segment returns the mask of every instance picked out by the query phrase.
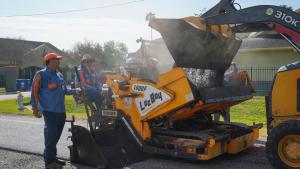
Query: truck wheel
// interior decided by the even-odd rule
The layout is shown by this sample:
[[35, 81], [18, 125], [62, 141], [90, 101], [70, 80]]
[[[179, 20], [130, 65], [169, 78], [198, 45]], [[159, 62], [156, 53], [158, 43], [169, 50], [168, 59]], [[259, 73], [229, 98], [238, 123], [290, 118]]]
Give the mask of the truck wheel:
[[266, 147], [266, 153], [269, 160], [272, 166], [276, 169], [300, 169], [300, 121], [296, 120], [292, 120], [294, 121], [288, 121], [284, 122], [271, 130], [270, 134], [268, 136]]

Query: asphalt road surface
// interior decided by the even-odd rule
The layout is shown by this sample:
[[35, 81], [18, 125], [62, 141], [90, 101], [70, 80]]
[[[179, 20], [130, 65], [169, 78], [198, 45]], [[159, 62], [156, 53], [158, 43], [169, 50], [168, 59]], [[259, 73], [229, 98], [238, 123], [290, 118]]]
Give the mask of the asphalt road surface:
[[[24, 116], [13, 116], [0, 114], [0, 147], [5, 148], [22, 151], [31, 152], [33, 153], [42, 154], [44, 145], [43, 144], [44, 140], [43, 135], [43, 128], [44, 130], [43, 124], [44, 122], [42, 118], [40, 119]], [[67, 146], [71, 144], [71, 141], [66, 139], [70, 135], [72, 135], [68, 132], [68, 128], [70, 128], [70, 124], [66, 123], [62, 136], [59, 143], [57, 147], [58, 151], [58, 156], [62, 158], [69, 158], [69, 152]]]
[[[12, 116], [0, 114], [0, 169], [35, 169], [44, 168], [43, 159], [41, 155], [43, 151], [43, 120], [29, 117], [19, 116]], [[147, 160], [132, 164], [127, 168], [136, 169], [222, 169], [272, 169], [265, 156], [265, 146], [263, 141], [258, 141], [255, 146], [237, 155], [224, 155], [213, 160], [205, 162], [196, 162], [169, 158], [158, 156], [153, 156]], [[71, 141], [66, 139], [70, 134], [67, 130], [70, 124], [66, 124], [62, 137], [58, 145], [58, 155], [60, 158], [69, 159], [69, 152], [67, 146], [71, 144]], [[70, 164], [65, 167], [67, 169], [71, 168], [78, 169], [89, 169], [89, 167], [78, 165], [72, 165]], [[85, 122], [78, 122], [82, 125], [86, 125]], [[20, 153], [24, 151], [25, 153]]]

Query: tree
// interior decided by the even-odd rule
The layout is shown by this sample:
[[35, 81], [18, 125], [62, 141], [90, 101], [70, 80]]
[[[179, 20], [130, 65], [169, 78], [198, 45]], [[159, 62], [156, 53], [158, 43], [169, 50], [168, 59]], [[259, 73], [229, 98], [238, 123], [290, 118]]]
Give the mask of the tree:
[[112, 41], [105, 42], [103, 46], [99, 43], [88, 40], [83, 41], [85, 42], [80, 42], [76, 43], [72, 50], [67, 52], [75, 61], [76, 59], [78, 65], [80, 64], [82, 57], [84, 54], [88, 54], [94, 57], [96, 62], [96, 67], [103, 69], [109, 69], [115, 67], [117, 67], [124, 63], [128, 52], [127, 47], [124, 43]]
[[206, 8], [202, 8], [204, 9], [200, 9], [197, 13], [194, 13], [194, 16], [200, 17], [201, 16], [206, 12], [207, 12], [207, 9]]
[[288, 9], [293, 10], [293, 7], [292, 6], [284, 5], [280, 5], [280, 7], [283, 7]]
[[72, 55], [74, 59], [78, 61], [78, 63], [80, 62], [82, 57], [84, 54], [88, 54], [94, 57], [97, 63], [98, 62], [104, 59], [104, 55], [102, 46], [98, 43], [88, 40], [83, 41], [85, 42], [80, 42], [76, 43], [71, 52], [71, 57]]
[[128, 51], [128, 49], [125, 43], [113, 41], [109, 41], [104, 43], [104, 52], [106, 64], [109, 66], [115, 67], [119, 67], [121, 65], [125, 63], [126, 58]]

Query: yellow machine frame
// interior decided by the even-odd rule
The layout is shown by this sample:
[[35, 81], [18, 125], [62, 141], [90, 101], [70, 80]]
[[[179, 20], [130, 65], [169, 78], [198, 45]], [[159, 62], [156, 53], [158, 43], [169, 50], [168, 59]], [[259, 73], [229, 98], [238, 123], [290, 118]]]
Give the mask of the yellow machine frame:
[[[152, 138], [152, 130], [151, 132], [149, 121], [153, 119], [168, 116], [170, 120], [168, 121], [171, 123], [177, 120], [187, 119], [193, 116], [195, 112], [202, 110], [206, 110], [207, 112], [211, 112], [224, 109], [230, 106], [240, 103], [240, 101], [234, 102], [226, 102], [215, 104], [204, 104], [201, 100], [192, 106], [186, 108], [186, 105], [194, 101], [195, 101], [187, 78], [182, 68], [176, 68], [162, 75], [160, 75], [157, 83], [148, 82], [148, 81], [133, 77], [127, 77], [120, 75], [107, 75], [107, 83], [114, 94], [115, 101], [114, 105], [116, 110], [120, 110], [126, 116], [130, 118], [130, 124], [132, 125], [133, 129], [141, 140], [145, 142]], [[224, 143], [221, 141], [216, 141], [214, 137], [210, 138], [209, 143], [199, 140], [183, 138], [176, 138], [172, 144], [174, 144], [185, 153], [194, 155], [196, 159], [203, 160], [208, 160], [224, 153], [236, 154], [237, 153], [252, 146], [259, 136], [259, 126], [254, 126], [249, 134], [243, 135], [234, 139], [230, 139]], [[170, 98], [167, 102], [157, 107], [148, 113], [143, 115], [137, 109], [138, 106], [134, 100], [135, 99], [144, 97], [142, 93], [134, 92], [131, 87], [135, 84], [149, 85], [166, 93]], [[197, 147], [201, 145], [205, 147], [205, 152], [201, 154], [197, 153]], [[127, 81], [126, 85], [121, 83]]]

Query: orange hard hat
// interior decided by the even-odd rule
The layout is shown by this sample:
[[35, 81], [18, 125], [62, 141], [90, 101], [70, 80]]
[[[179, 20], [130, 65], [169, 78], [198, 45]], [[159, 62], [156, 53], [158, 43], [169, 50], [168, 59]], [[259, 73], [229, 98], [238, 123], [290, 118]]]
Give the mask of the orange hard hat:
[[44, 61], [50, 61], [48, 60], [58, 59], [58, 60], [62, 59], [62, 56], [60, 56], [55, 53], [50, 53], [44, 56]]

